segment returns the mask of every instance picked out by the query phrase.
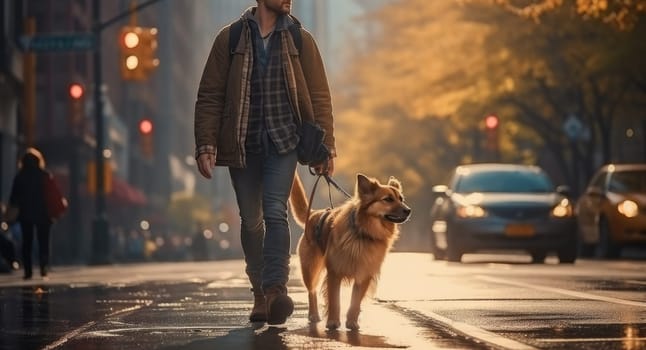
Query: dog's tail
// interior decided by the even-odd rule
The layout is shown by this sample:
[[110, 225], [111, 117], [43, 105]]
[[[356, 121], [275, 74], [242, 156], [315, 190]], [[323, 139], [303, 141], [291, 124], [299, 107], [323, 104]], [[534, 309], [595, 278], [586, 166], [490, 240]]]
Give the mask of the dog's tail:
[[304, 228], [306, 223], [309, 216], [308, 209], [308, 200], [304, 189], [303, 184], [297, 172], [296, 171], [289, 198], [289, 203], [292, 214], [295, 220], [298, 225]]

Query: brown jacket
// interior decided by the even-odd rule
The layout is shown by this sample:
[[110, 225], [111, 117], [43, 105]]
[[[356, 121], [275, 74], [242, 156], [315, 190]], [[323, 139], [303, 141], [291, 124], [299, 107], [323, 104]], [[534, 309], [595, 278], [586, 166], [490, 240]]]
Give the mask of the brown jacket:
[[[216, 165], [235, 167], [246, 167], [244, 141], [248, 123], [250, 83], [253, 55], [249, 28], [245, 21], [239, 42], [233, 54], [229, 54], [229, 26], [224, 27], [217, 35], [206, 63], [198, 90], [195, 108], [195, 135], [196, 147], [207, 145], [216, 145]], [[319, 51], [313, 38], [309, 32], [301, 28], [302, 47], [299, 53], [288, 30], [282, 31], [283, 43], [287, 43], [288, 51], [284, 56], [285, 77], [291, 103], [294, 111], [301, 120], [313, 120], [326, 130], [325, 144], [335, 156], [335, 146], [331, 98], [323, 63]]]

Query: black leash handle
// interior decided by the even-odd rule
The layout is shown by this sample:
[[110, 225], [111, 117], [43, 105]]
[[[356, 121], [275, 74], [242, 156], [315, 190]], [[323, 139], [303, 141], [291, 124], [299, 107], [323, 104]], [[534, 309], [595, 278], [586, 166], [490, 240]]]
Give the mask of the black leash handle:
[[[331, 176], [327, 174], [327, 171], [328, 163], [325, 163], [323, 171], [321, 174], [317, 174], [314, 169], [313, 167], [308, 167], [310, 174], [314, 176], [318, 176], [317, 183], [321, 176], [324, 176], [329, 187], [330, 183], [331, 184], [348, 198], [352, 198], [352, 195], [351, 195], [346, 191], [342, 188], [336, 182]], [[329, 196], [330, 198], [330, 203], [331, 201], [331, 192]], [[315, 190], [316, 186], [316, 184], [314, 188]]]

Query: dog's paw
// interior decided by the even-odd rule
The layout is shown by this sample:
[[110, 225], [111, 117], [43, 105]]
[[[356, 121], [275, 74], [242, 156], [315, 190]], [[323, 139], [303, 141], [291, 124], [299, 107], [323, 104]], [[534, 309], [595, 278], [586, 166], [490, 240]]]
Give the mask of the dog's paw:
[[347, 320], [346, 323], [346, 328], [350, 330], [358, 330], [360, 327], [358, 321], [354, 320], [353, 321], [349, 320]]
[[319, 315], [318, 314], [308, 315], [308, 321], [309, 319], [310, 323], [317, 323], [321, 321], [321, 319]]
[[340, 321], [338, 320], [328, 320], [326, 326], [327, 329], [331, 330], [335, 330], [339, 328], [340, 326]]

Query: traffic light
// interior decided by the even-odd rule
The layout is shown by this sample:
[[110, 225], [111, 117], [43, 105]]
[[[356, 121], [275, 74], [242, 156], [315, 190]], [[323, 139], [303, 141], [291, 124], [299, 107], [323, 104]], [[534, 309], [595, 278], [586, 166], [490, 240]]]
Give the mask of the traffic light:
[[145, 118], [140, 120], [138, 128], [139, 130], [141, 151], [144, 156], [149, 159], [152, 158], [154, 150], [153, 131], [153, 122], [149, 119]]
[[497, 116], [495, 115], [488, 115], [485, 119], [485, 127], [489, 130], [497, 130], [498, 124], [499, 124], [499, 120]]
[[139, 81], [147, 79], [152, 71], [154, 71], [159, 64], [159, 60], [157, 57], [157, 50], [158, 46], [157, 35], [158, 31], [155, 27], [123, 26], [121, 30], [119, 39], [120, 49], [120, 59], [121, 75], [124, 80], [137, 80]]
[[72, 130], [76, 132], [81, 129], [84, 118], [84, 107], [85, 93], [83, 85], [79, 83], [71, 83], [68, 90], [70, 104], [69, 117], [69, 124]]
[[499, 156], [499, 136], [498, 131], [500, 122], [498, 116], [493, 114], [485, 116], [484, 122], [486, 137], [486, 148], [490, 153], [495, 160], [498, 160]]

